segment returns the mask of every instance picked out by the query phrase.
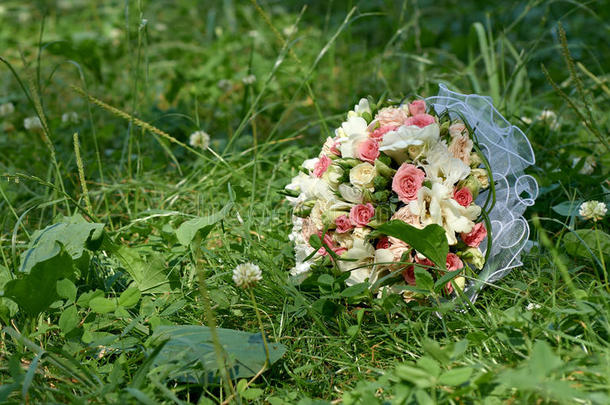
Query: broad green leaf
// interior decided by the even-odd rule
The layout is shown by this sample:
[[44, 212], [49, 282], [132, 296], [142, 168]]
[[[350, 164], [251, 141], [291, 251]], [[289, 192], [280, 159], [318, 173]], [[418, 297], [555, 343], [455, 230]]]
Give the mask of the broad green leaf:
[[531, 374], [537, 377], [542, 377], [548, 375], [553, 370], [557, 368], [563, 364], [561, 358], [555, 354], [547, 342], [543, 341], [536, 341], [533, 347], [529, 363], [529, 367], [531, 371]]
[[77, 308], [73, 304], [64, 310], [63, 310], [60, 316], [58, 324], [63, 333], [67, 334], [78, 326], [79, 320]]
[[57, 292], [60, 298], [64, 298], [72, 302], [74, 302], [76, 298], [77, 291], [76, 287], [72, 281], [68, 279], [62, 279], [57, 282]]
[[566, 234], [563, 239], [564, 245], [567, 253], [573, 256], [587, 257], [590, 258], [593, 254], [599, 259], [600, 249], [606, 257], [610, 257], [610, 235], [601, 230], [589, 229], [580, 229]]
[[[168, 341], [154, 360], [154, 364], [165, 369], [171, 379], [202, 383], [206, 382], [217, 381], [218, 369], [218, 364], [209, 328], [205, 326], [160, 326], [154, 331], [153, 338], [155, 342]], [[230, 368], [231, 378], [247, 378], [256, 374], [264, 365], [266, 358], [262, 337], [260, 333], [250, 333], [236, 330], [217, 328], [216, 330]], [[283, 344], [268, 342], [270, 363], [274, 363], [284, 355], [286, 348]]]
[[30, 269], [28, 274], [22, 274], [21, 278], [7, 282], [4, 289], [4, 296], [13, 300], [24, 310], [32, 315], [36, 315], [45, 310], [55, 301], [59, 299], [56, 288], [57, 280], [69, 277], [73, 275], [73, 261], [70, 255], [60, 248], [57, 255], [38, 262]]
[[7, 282], [13, 279], [9, 270], [9, 269], [1, 265], [0, 266], [0, 317], [7, 325], [10, 318], [16, 314], [18, 310], [17, 304], [13, 301], [9, 299], [2, 298], [3, 292], [4, 287]]
[[576, 200], [574, 201], [565, 201], [552, 207], [552, 210], [558, 214], [566, 217], [570, 217], [578, 215], [579, 208], [583, 201], [584, 200]]
[[140, 290], [136, 287], [130, 287], [122, 292], [119, 298], [119, 305], [126, 308], [130, 308], [136, 305], [140, 299], [141, 295]]
[[401, 364], [395, 368], [395, 374], [400, 378], [404, 380], [408, 381], [417, 386], [422, 388], [426, 388], [434, 385], [434, 377], [429, 374], [425, 371], [415, 367], [410, 366], [405, 364]]
[[151, 252], [145, 258], [140, 255], [137, 250], [126, 246], [122, 246], [114, 252], [121, 262], [127, 272], [135, 282], [140, 291], [152, 293], [159, 292], [167, 292], [171, 290], [168, 276], [168, 272], [163, 257], [159, 254], [155, 252]]
[[87, 222], [82, 216], [76, 214], [71, 217], [64, 217], [62, 221], [47, 227], [45, 229], [34, 232], [31, 239], [28, 250], [21, 255], [21, 272], [29, 273], [36, 264], [55, 256], [59, 253], [60, 248], [63, 248], [81, 268], [88, 263], [88, 255], [84, 249], [98, 249], [103, 235], [104, 224]]
[[94, 297], [89, 302], [89, 306], [93, 312], [97, 313], [102, 314], [108, 313], [114, 311], [116, 308], [116, 300], [110, 299], [103, 297]]
[[377, 228], [378, 231], [389, 236], [395, 237], [406, 243], [435, 263], [437, 267], [446, 270], [446, 257], [449, 251], [449, 247], [444, 229], [440, 226], [435, 224], [428, 225], [423, 229], [418, 229], [399, 220], [392, 220]]
[[472, 375], [473, 369], [469, 367], [461, 367], [452, 369], [441, 374], [439, 378], [439, 382], [441, 385], [458, 386], [468, 381]]
[[199, 231], [204, 239], [207, 236], [217, 222], [223, 219], [228, 213], [234, 204], [230, 201], [220, 211], [208, 216], [195, 218], [182, 223], [176, 232], [176, 236], [181, 245], [188, 246]]
[[416, 286], [425, 290], [431, 291], [434, 286], [434, 281], [428, 270], [423, 268], [416, 265], [414, 271], [416, 282]]
[[363, 283], [359, 283], [351, 286], [341, 291], [340, 295], [343, 297], [353, 297], [361, 294], [368, 290], [369, 284], [370, 283], [365, 282]]

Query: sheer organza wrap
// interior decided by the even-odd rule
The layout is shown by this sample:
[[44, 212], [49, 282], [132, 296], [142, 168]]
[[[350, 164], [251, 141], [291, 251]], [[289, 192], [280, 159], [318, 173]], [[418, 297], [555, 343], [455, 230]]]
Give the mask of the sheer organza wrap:
[[[427, 104], [433, 107], [438, 114], [448, 111], [452, 119], [464, 119], [474, 131], [474, 135], [483, 153], [489, 162], [495, 185], [496, 203], [488, 213], [491, 226], [491, 249], [484, 267], [478, 275], [478, 280], [471, 281], [464, 292], [471, 300], [475, 300], [484, 285], [496, 282], [506, 275], [514, 268], [522, 265], [521, 256], [529, 236], [529, 225], [522, 215], [527, 207], [533, 205], [538, 193], [538, 185], [534, 178], [524, 173], [524, 169], [535, 163], [534, 153], [526, 136], [518, 127], [512, 125], [494, 108], [491, 98], [477, 95], [464, 95], [449, 90], [441, 83], [438, 95], [426, 99]], [[476, 203], [483, 207], [491, 191], [489, 189], [477, 196]], [[487, 250], [487, 239], [481, 243], [481, 250]]]

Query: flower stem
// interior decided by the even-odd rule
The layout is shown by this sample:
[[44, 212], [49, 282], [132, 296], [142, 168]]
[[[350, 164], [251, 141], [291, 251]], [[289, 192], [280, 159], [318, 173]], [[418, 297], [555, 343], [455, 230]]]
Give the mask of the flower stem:
[[610, 286], [608, 282], [608, 276], [604, 258], [604, 253], [601, 248], [601, 243], [599, 237], [599, 233], [597, 227], [597, 222], [595, 222], [594, 225], [596, 241], [603, 272], [604, 277], [604, 281], [605, 287], [608, 292], [610, 292]]
[[263, 325], [259, 310], [253, 293], [252, 288], [248, 287], [247, 289], [254, 307], [257, 319], [261, 333], [266, 357], [265, 363], [263, 366], [263, 370], [267, 368], [270, 362], [269, 357], [269, 351], [267, 342]]

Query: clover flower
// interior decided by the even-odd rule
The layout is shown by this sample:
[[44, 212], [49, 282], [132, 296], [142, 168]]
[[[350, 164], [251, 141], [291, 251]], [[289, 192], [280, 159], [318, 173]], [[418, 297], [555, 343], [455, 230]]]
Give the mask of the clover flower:
[[34, 116], [35, 117], [28, 117], [24, 119], [23, 124], [25, 129], [29, 131], [37, 131], [42, 129], [42, 124], [39, 118]]
[[262, 274], [261, 270], [258, 265], [251, 263], [244, 263], [237, 266], [233, 271], [232, 279], [238, 287], [247, 288], [252, 286], [258, 281], [262, 280]]
[[189, 144], [193, 147], [203, 149], [207, 149], [209, 145], [210, 140], [210, 136], [204, 131], [200, 130], [195, 132], [190, 135], [189, 140]]
[[580, 206], [579, 213], [584, 219], [592, 220], [595, 221], [602, 220], [607, 212], [607, 208], [605, 203], [593, 200], [585, 202]]
[[13, 113], [14, 111], [14, 106], [13, 104], [9, 102], [9, 103], [0, 104], [0, 117], [4, 117], [9, 115]]
[[70, 112], [63, 113], [61, 119], [62, 119], [62, 123], [69, 124], [75, 124], [79, 122], [79, 117], [77, 113], [72, 111]]
[[242, 82], [247, 85], [249, 85], [253, 84], [256, 80], [256, 76], [254, 74], [250, 74], [242, 78]]

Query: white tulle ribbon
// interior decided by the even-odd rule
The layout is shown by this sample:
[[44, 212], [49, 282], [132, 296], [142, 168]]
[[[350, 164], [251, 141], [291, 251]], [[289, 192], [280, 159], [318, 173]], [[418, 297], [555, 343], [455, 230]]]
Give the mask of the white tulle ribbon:
[[[482, 287], [496, 282], [506, 275], [513, 269], [522, 265], [521, 255], [526, 246], [529, 235], [529, 226], [523, 215], [526, 208], [533, 205], [538, 194], [538, 185], [534, 178], [524, 173], [524, 169], [535, 163], [534, 153], [526, 136], [518, 127], [512, 125], [494, 108], [491, 98], [477, 95], [464, 95], [449, 90], [440, 83], [438, 96], [426, 98], [426, 102], [439, 114], [447, 111], [452, 119], [464, 119], [474, 131], [474, 135], [483, 153], [489, 162], [495, 186], [496, 202], [488, 214], [491, 225], [490, 236], [492, 240], [491, 249], [484, 267], [478, 275], [478, 280], [469, 283], [464, 293], [474, 301]], [[477, 197], [476, 203], [483, 207], [490, 192], [489, 188]], [[481, 243], [481, 249], [486, 253], [487, 239]]]

